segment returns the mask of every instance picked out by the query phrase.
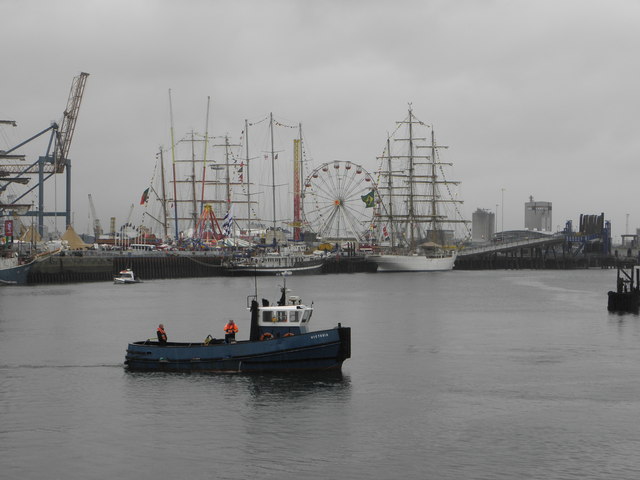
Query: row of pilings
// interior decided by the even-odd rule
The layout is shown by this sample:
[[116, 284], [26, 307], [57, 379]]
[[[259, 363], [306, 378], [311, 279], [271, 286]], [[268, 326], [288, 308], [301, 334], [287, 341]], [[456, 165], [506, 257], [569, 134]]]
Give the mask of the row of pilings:
[[464, 257], [457, 257], [455, 265], [455, 270], [485, 270], [500, 269], [507, 270], [530, 269], [566, 269], [607, 268], [628, 268], [638, 264], [638, 259], [634, 257], [620, 257], [616, 255], [590, 254], [575, 255], [565, 254], [557, 254], [553, 251], [548, 252], [540, 248], [533, 249], [513, 250], [506, 252], [472, 255]]

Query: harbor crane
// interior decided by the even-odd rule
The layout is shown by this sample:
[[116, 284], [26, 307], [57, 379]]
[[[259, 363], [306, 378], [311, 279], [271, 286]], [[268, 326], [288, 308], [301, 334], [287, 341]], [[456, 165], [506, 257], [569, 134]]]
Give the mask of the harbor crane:
[[100, 237], [103, 233], [100, 221], [97, 216], [91, 194], [88, 194], [88, 198], [92, 220], [93, 229], [95, 240], [93, 241], [97, 242]]
[[[37, 188], [38, 198], [38, 209], [34, 212], [28, 212], [23, 215], [37, 216], [38, 233], [43, 236], [45, 216], [65, 217], [67, 227], [71, 222], [71, 162], [68, 156], [75, 128], [87, 78], [89, 74], [83, 72], [73, 79], [70, 92], [60, 125], [54, 122], [50, 126], [10, 149], [5, 151], [0, 151], [0, 193], [6, 190], [10, 183], [27, 183], [30, 175], [37, 175], [38, 180], [37, 184], [23, 192], [8, 204], [0, 204], [0, 213], [16, 213], [20, 206], [19, 201]], [[66, 173], [66, 203], [64, 212], [55, 212], [45, 211], [44, 204], [44, 184], [52, 175]], [[45, 155], [41, 156], [34, 162], [27, 166], [18, 163], [25, 160], [25, 156], [11, 153], [43, 135], [48, 132], [51, 134]], [[9, 179], [7, 175], [16, 175]]]

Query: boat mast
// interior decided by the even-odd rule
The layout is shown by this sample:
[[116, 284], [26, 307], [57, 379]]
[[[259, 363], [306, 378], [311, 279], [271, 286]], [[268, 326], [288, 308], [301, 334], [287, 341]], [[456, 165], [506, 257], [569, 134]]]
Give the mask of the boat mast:
[[247, 189], [247, 237], [251, 239], [251, 230], [250, 226], [251, 216], [251, 203], [250, 182], [249, 171], [250, 173], [249, 164], [249, 142], [248, 121], [249, 120], [245, 119], [245, 149], [246, 153], [245, 164], [246, 169]]
[[206, 124], [205, 127], [205, 134], [204, 153], [203, 157], [202, 178], [201, 204], [200, 209], [202, 212], [204, 209], [205, 192], [206, 176], [206, 166], [207, 158], [208, 138], [209, 117], [210, 107], [210, 96], [208, 96], [207, 99]]
[[431, 229], [430, 236], [432, 241], [436, 243], [441, 243], [437, 237], [437, 225], [436, 221], [437, 215], [437, 209], [436, 188], [437, 184], [436, 179], [436, 150], [434, 130], [432, 125], [431, 132], [431, 191], [432, 195], [431, 200]]
[[174, 202], [174, 209], [175, 231], [175, 240], [178, 241], [179, 239], [178, 221], [177, 194], [176, 171], [175, 146], [174, 134], [173, 117], [172, 103], [171, 96], [171, 89], [169, 89], [170, 124], [171, 148], [172, 156], [173, 178]]
[[192, 216], [193, 226], [194, 232], [198, 222], [197, 193], [196, 195], [196, 167], [195, 146], [194, 132], [192, 129], [191, 134], [191, 156], [192, 174], [191, 178], [192, 192]]
[[271, 111], [270, 116], [270, 129], [271, 151], [271, 156], [272, 178], [272, 195], [273, 217], [273, 233], [274, 243], [276, 243], [276, 194], [275, 190], [276, 186], [275, 181], [275, 156], [274, 145], [273, 122], [273, 115]]
[[160, 157], [161, 177], [162, 203], [163, 223], [163, 240], [166, 240], [168, 237], [168, 218], [166, 206], [166, 201], [165, 174], [164, 168], [163, 151], [161, 147], [159, 153]]
[[229, 152], [229, 140], [228, 135], [225, 135], [225, 163], [226, 183], [225, 181], [226, 187], [226, 202], [227, 212], [229, 212], [231, 207], [231, 180], [230, 175]]
[[409, 192], [408, 199], [410, 230], [410, 248], [414, 249], [416, 245], [415, 234], [415, 226], [414, 195], [414, 156], [413, 133], [413, 115], [411, 105], [409, 105], [409, 169], [408, 176]]
[[389, 194], [389, 213], [388, 217], [389, 221], [389, 225], [391, 230], [390, 234], [391, 238], [391, 247], [395, 249], [395, 223], [393, 211], [393, 182], [392, 167], [391, 144], [389, 135], [388, 134], [387, 143], [387, 151], [388, 155], [387, 159], [388, 169], [388, 176], [387, 178]]

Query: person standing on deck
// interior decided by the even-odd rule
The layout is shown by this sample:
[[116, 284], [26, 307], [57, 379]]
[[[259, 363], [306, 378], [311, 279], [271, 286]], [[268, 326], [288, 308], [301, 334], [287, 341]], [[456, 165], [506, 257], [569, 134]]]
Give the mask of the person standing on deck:
[[234, 320], [229, 320], [225, 326], [224, 325], [225, 337], [225, 343], [230, 343], [235, 342], [235, 335], [239, 330], [237, 326], [234, 322]]
[[160, 323], [157, 329], [157, 334], [158, 342], [161, 344], [166, 344], [167, 342], [167, 337], [166, 333], [164, 329], [164, 325]]

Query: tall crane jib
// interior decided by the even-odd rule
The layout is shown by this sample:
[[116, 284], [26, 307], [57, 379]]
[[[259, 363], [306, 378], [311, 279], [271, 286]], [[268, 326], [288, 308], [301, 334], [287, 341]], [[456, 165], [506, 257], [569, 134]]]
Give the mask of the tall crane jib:
[[103, 233], [103, 231], [101, 226], [100, 221], [97, 216], [91, 194], [88, 194], [88, 198], [90, 209], [91, 217], [92, 215], [93, 228], [95, 240], [97, 242], [99, 238]]
[[75, 77], [72, 83], [67, 105], [63, 114], [62, 123], [57, 131], [56, 137], [55, 160], [54, 158], [55, 173], [62, 173], [67, 163], [68, 155], [84, 91], [86, 80], [89, 74], [82, 71], [79, 76]]

